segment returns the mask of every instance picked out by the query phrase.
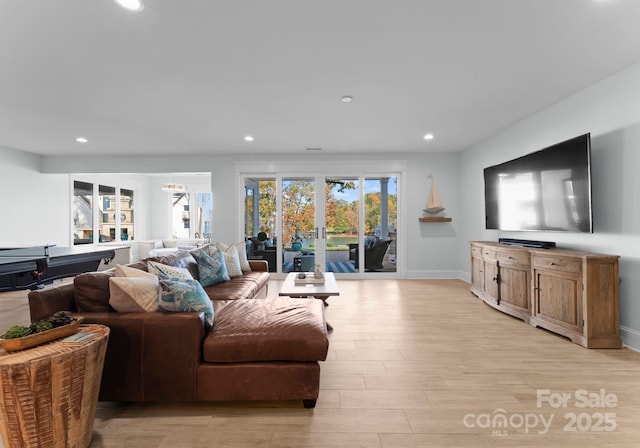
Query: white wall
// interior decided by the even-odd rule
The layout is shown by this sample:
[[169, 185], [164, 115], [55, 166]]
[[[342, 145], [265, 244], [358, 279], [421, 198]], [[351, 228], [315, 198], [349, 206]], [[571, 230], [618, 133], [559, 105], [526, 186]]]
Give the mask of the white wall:
[[28, 246], [50, 244], [65, 246], [69, 244], [70, 206], [68, 198], [70, 193], [69, 175], [60, 174], [41, 174], [40, 170], [41, 158], [29, 153], [0, 147], [0, 208], [1, 213], [0, 224], [0, 247]]
[[[640, 180], [637, 173], [640, 168], [640, 63], [591, 87], [519, 123], [462, 153], [460, 166], [461, 190], [464, 205], [458, 250], [459, 264], [468, 279], [470, 268], [468, 241], [473, 240], [496, 240], [500, 237], [531, 239], [554, 241], [561, 247], [621, 256], [620, 263], [620, 317], [623, 341], [630, 346], [640, 349], [640, 275], [640, 208], [638, 202], [640, 195]], [[594, 234], [536, 232], [503, 232], [484, 230], [483, 168], [545, 147], [590, 131], [592, 138], [592, 165]]]
[[[457, 253], [459, 230], [463, 222], [461, 215], [464, 205], [460, 195], [459, 154], [428, 154], [411, 157], [408, 173], [409, 178], [407, 208], [407, 232], [408, 278], [459, 278], [460, 274]], [[426, 177], [431, 173], [434, 177], [444, 208], [443, 214], [453, 219], [448, 223], [422, 223], [417, 220], [424, 215], [431, 186], [431, 181]]]
[[[127, 174], [103, 174], [101, 166], [97, 168], [79, 164], [70, 164], [70, 166], [87, 168], [77, 171], [67, 168], [55, 173], [42, 173], [43, 158], [31, 153], [0, 147], [0, 197], [0, 247], [28, 246], [50, 244], [65, 246], [72, 244], [70, 231], [72, 179], [130, 188], [135, 191], [134, 203], [136, 222], [136, 239], [168, 238], [169, 230], [164, 231], [164, 226], [168, 225], [167, 200], [166, 193], [161, 191], [159, 185], [175, 178]], [[208, 191], [210, 187], [209, 177], [195, 179], [190, 176], [179, 181], [188, 183], [193, 190]], [[121, 169], [122, 173], [130, 173], [131, 170]], [[156, 214], [162, 217], [157, 219]]]
[[[349, 160], [360, 158], [368, 162], [379, 161], [381, 172], [386, 170], [388, 160], [406, 160], [409, 167], [407, 183], [407, 233], [406, 264], [409, 277], [420, 278], [456, 277], [460, 275], [457, 256], [458, 239], [459, 214], [463, 208], [460, 201], [459, 154], [414, 154], [392, 152], [388, 155], [368, 154], [349, 155]], [[238, 197], [234, 165], [235, 161], [255, 161], [255, 156], [240, 155], [194, 156], [171, 156], [142, 157], [43, 157], [43, 171], [50, 173], [83, 172], [137, 172], [141, 173], [192, 172], [210, 172], [213, 201], [213, 240], [232, 242], [242, 237], [243, 224], [238, 221], [238, 208], [242, 204]], [[448, 215], [454, 219], [451, 223], [417, 223], [428, 198], [430, 183], [427, 179], [429, 172], [434, 175]], [[149, 216], [151, 223], [149, 238], [164, 238], [168, 221], [162, 203], [166, 200], [159, 189], [160, 178], [151, 178]], [[345, 157], [338, 154], [308, 155], [270, 154], [260, 156], [267, 172], [270, 168], [268, 161], [303, 161], [312, 165], [314, 161], [334, 160], [337, 167]]]

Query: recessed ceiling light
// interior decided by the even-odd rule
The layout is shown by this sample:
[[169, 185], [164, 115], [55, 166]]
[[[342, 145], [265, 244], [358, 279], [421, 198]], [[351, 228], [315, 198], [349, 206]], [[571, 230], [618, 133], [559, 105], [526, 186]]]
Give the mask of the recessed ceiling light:
[[341, 99], [342, 102], [348, 103], [354, 100], [352, 96], [346, 95], [347, 96], [343, 96]]
[[248, 142], [250, 142], [254, 140], [253, 136], [249, 135], [248, 135], [244, 137], [244, 140]]
[[323, 149], [320, 147], [306, 147], [308, 148], [304, 148], [308, 151], [319, 151]]
[[124, 8], [131, 11], [140, 11], [144, 9], [144, 6], [141, 0], [116, 0], [117, 3]]
[[434, 137], [434, 135], [430, 133], [429, 133], [425, 135], [424, 134], [424, 139], [427, 140], [432, 140]]
[[74, 140], [76, 140], [76, 142], [81, 143], [86, 143], [89, 141], [86, 138], [82, 137], [78, 137]]

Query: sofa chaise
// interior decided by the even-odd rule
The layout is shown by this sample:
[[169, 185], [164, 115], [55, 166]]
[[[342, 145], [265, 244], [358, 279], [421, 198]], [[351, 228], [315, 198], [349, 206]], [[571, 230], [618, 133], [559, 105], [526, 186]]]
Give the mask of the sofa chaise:
[[[203, 288], [213, 303], [214, 323], [211, 329], [206, 328], [203, 312], [147, 312], [119, 313], [109, 307], [109, 272], [84, 273], [70, 283], [29, 292], [28, 299], [32, 321], [40, 320], [59, 310], [67, 310], [84, 318], [84, 323], [104, 324], [111, 329], [99, 397], [99, 401], [154, 402], [178, 401], [301, 400], [305, 407], [314, 407], [319, 394], [320, 362], [327, 358], [328, 343], [323, 303], [317, 300], [282, 298], [267, 298], [269, 275], [266, 261], [249, 261], [251, 271], [225, 282]], [[144, 260], [127, 266], [145, 270], [148, 261], [152, 260], [172, 266], [185, 267], [196, 274], [198, 265], [188, 251], [179, 251], [171, 255]]]

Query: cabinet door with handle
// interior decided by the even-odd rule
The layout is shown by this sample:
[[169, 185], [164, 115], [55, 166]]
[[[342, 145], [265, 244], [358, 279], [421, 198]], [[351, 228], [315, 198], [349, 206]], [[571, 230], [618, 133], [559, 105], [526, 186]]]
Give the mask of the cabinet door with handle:
[[513, 308], [517, 311], [521, 311], [527, 317], [530, 312], [530, 267], [513, 265], [513, 266], [500, 265], [499, 274], [500, 279], [499, 288], [500, 305], [509, 306]]
[[497, 256], [499, 267], [499, 297], [501, 306], [510, 308], [509, 312], [528, 321], [530, 315], [531, 305], [530, 295], [531, 286], [531, 265], [530, 256], [527, 251], [520, 249], [510, 249], [498, 250]]
[[482, 255], [482, 248], [476, 246], [472, 244], [471, 247], [471, 289], [473, 293], [477, 295], [481, 295], [484, 290], [484, 279]]
[[499, 303], [499, 271], [497, 261], [489, 259], [490, 260], [484, 260], [483, 266], [484, 290], [484, 300], [497, 304]]
[[534, 286], [533, 315], [537, 318], [559, 325], [567, 329], [582, 333], [583, 320], [582, 309], [582, 276], [557, 270], [533, 269], [534, 279]]

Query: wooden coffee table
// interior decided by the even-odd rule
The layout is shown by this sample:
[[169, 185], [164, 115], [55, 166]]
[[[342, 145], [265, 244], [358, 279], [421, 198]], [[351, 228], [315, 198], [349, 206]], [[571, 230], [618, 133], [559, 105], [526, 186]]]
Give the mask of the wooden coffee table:
[[[322, 300], [325, 306], [328, 306], [327, 299], [332, 296], [339, 296], [340, 294], [333, 272], [323, 272], [325, 282], [322, 284], [295, 284], [295, 280], [300, 272], [290, 272], [287, 276], [279, 292], [279, 296], [286, 296], [294, 298], [308, 298], [310, 297]], [[327, 322], [327, 330], [332, 331], [333, 327]]]

